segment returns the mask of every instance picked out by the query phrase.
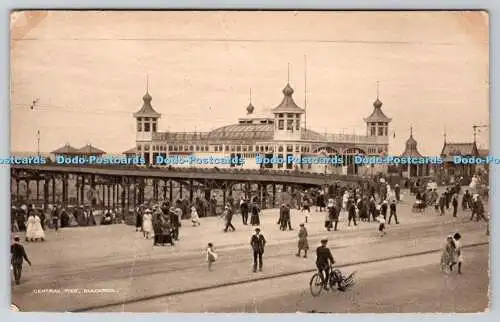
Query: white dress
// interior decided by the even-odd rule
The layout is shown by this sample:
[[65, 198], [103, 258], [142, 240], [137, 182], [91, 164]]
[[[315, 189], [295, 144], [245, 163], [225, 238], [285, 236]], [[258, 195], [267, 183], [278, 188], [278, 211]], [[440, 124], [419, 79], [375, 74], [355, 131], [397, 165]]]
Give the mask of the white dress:
[[218, 255], [209, 247], [206, 252], [207, 261], [211, 261], [210, 260], [212, 257], [213, 261], [216, 261], [218, 257]]
[[[455, 251], [457, 255], [457, 262], [459, 263], [463, 263], [464, 258], [463, 253], [463, 249], [461, 244], [460, 241], [456, 240], [454, 240], [455, 246]], [[460, 255], [457, 254], [461, 253], [460, 254]]]
[[42, 239], [46, 236], [44, 236], [44, 231], [41, 225], [41, 221], [38, 215], [34, 216], [34, 229], [33, 234], [35, 239]]
[[33, 216], [28, 216], [27, 222], [26, 225], [26, 238], [29, 239], [34, 239], [35, 237], [35, 217]]
[[347, 203], [349, 198], [349, 194], [346, 192], [345, 194], [344, 192], [342, 204], [342, 208], [345, 212], [347, 205]]
[[191, 221], [194, 223], [198, 223], [199, 221], [199, 216], [196, 210], [192, 210], [191, 215]]
[[153, 232], [152, 215], [148, 213], [143, 215], [143, 231], [147, 233], [151, 233]]

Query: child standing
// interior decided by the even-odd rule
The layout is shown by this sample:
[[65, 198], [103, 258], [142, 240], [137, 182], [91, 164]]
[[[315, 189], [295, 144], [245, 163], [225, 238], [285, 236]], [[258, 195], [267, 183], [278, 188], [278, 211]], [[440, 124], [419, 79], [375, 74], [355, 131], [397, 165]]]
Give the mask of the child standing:
[[193, 227], [196, 226], [200, 226], [200, 223], [199, 216], [195, 207], [193, 206], [191, 209], [191, 219]]
[[[462, 269], [463, 259], [464, 259], [462, 246], [460, 241], [461, 237], [461, 236], [458, 232], [453, 235], [453, 240], [455, 247], [455, 253], [456, 261], [458, 264], [458, 274], [462, 275]], [[450, 265], [450, 270], [452, 270], [454, 265]]]
[[207, 251], [206, 251], [208, 266], [208, 270], [211, 271], [212, 269], [212, 265], [216, 260], [218, 256], [217, 255], [214, 251], [213, 249], [213, 245], [212, 243], [208, 243]]
[[379, 228], [378, 230], [382, 237], [386, 234], [385, 219], [383, 215], [381, 214], [380, 213], [376, 219], [379, 223]]

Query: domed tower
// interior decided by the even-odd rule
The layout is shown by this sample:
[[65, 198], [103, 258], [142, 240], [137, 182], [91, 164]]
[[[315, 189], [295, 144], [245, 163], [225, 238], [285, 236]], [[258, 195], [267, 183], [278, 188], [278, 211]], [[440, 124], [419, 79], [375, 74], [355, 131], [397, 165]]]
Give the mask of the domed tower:
[[374, 109], [370, 116], [369, 116], [363, 120], [366, 122], [367, 128], [367, 136], [376, 138], [375, 140], [378, 148], [384, 150], [384, 152], [388, 152], [389, 136], [388, 137], [389, 129], [389, 123], [393, 120], [386, 116], [381, 109], [383, 104], [379, 98], [378, 91], [378, 82], [377, 85], [377, 95], [376, 99], [373, 104]]
[[152, 98], [149, 92], [148, 86], [147, 85], [146, 93], [143, 97], [143, 105], [140, 110], [133, 114], [133, 116], [136, 120], [136, 142], [138, 146], [140, 145], [144, 147], [142, 152], [145, 152], [141, 155], [145, 158], [147, 164], [152, 159], [152, 155], [149, 154], [152, 153], [150, 145], [153, 140], [153, 133], [156, 133], [158, 129], [158, 120], [161, 116], [161, 114], [156, 112], [153, 108], [151, 104]]
[[[429, 164], [412, 164], [408, 163], [407, 165], [401, 165], [403, 172], [406, 173], [406, 177], [410, 178], [413, 177], [425, 176], [429, 175]], [[418, 151], [417, 145], [417, 141], [413, 137], [413, 129], [410, 125], [410, 136], [406, 142], [405, 146], [405, 150], [401, 156], [404, 157], [409, 157], [414, 158], [412, 157], [420, 158], [424, 156]]]
[[137, 133], [136, 137], [137, 141], [152, 141], [152, 133], [156, 133], [158, 128], [158, 120], [161, 116], [161, 114], [156, 112], [153, 108], [151, 104], [152, 98], [148, 91], [143, 97], [143, 105], [140, 110], [133, 114], [133, 115], [136, 120], [136, 133]]
[[301, 140], [301, 126], [302, 118], [305, 113], [305, 110], [298, 106], [294, 101], [292, 96], [294, 91], [288, 82], [282, 92], [284, 96], [282, 102], [277, 107], [272, 110], [274, 117], [274, 140]]
[[402, 155], [404, 157], [422, 157], [422, 156], [418, 150], [417, 146], [417, 142], [413, 137], [413, 129], [414, 128], [410, 127], [410, 136], [405, 145], [405, 150]]

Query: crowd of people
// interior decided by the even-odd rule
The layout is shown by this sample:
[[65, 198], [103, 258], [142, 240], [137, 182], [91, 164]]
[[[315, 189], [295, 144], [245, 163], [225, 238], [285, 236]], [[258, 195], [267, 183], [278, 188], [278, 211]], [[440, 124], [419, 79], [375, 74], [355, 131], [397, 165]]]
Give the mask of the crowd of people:
[[[296, 256], [307, 258], [309, 248], [307, 224], [311, 208], [315, 206], [317, 214], [324, 212], [324, 229], [329, 232], [340, 230], [339, 223], [341, 218], [346, 218], [347, 226], [357, 226], [359, 222], [378, 223], [376, 227], [381, 237], [387, 233], [387, 225], [400, 223], [397, 212], [398, 204], [403, 198], [399, 184], [391, 185], [382, 178], [380, 181], [346, 186], [334, 185], [301, 191], [282, 193], [277, 224], [281, 231], [293, 230], [292, 219], [292, 209], [298, 216], [303, 215], [303, 221], [299, 222], [297, 251]], [[180, 238], [182, 218], [195, 227], [201, 226], [200, 214], [206, 215], [210, 207], [197, 201], [188, 206], [190, 215], [186, 215], [186, 203], [181, 200], [172, 203], [167, 201], [144, 203], [135, 208], [135, 230], [142, 233], [145, 240], [152, 240], [153, 246], [175, 245]], [[45, 224], [57, 231], [60, 227], [71, 227], [73, 222], [83, 225], [97, 225], [92, 207], [77, 207], [71, 208], [58, 205], [49, 209], [50, 216], [46, 218], [45, 213], [33, 205], [23, 207], [12, 207], [12, 232], [25, 231], [28, 242], [45, 240]], [[231, 196], [225, 205], [219, 219], [224, 221], [224, 233], [237, 230], [233, 223], [234, 214], [239, 210], [242, 220], [242, 225], [253, 225], [255, 233], [250, 240], [254, 263], [253, 268], [254, 272], [263, 268], [263, 257], [266, 240], [260, 231], [260, 223], [261, 204], [258, 197], [248, 198], [242, 195], [237, 203]], [[434, 187], [415, 191], [416, 203], [437, 204], [438, 213], [443, 215], [446, 208], [453, 207], [453, 216], [456, 217], [460, 194], [460, 186], [447, 187], [439, 197]], [[472, 194], [467, 190], [462, 197], [462, 210], [471, 209], [471, 220], [486, 219], [482, 202], [479, 194]], [[450, 250], [460, 249], [459, 237], [446, 244], [448, 251], [442, 261], [448, 267], [453, 263], [461, 263], [459, 255], [455, 256]], [[213, 242], [207, 244], [206, 255], [209, 271], [218, 258]], [[116, 210], [109, 209], [104, 212], [100, 225], [106, 225], [116, 222]], [[16, 260], [24, 256], [20, 250], [16, 250]]]

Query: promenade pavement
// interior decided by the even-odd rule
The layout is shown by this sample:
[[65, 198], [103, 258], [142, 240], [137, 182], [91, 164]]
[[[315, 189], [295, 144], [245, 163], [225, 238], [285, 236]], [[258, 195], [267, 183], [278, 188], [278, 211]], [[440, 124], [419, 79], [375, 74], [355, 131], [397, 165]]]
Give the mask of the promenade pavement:
[[[243, 282], [265, 277], [271, 277], [314, 268], [314, 253], [307, 259], [295, 257], [298, 230], [281, 232], [276, 225], [278, 210], [266, 210], [261, 217], [261, 229], [268, 242], [264, 258], [264, 272], [255, 273], [251, 271], [251, 254], [249, 242], [254, 227], [241, 225], [240, 216], [234, 216], [236, 232], [222, 233], [223, 222], [215, 218], [203, 218], [201, 227], [192, 227], [185, 220], [181, 232], [181, 240], [173, 247], [152, 247], [152, 241], [143, 239], [141, 234], [134, 232], [134, 227], [122, 225], [70, 228], [55, 232], [47, 231], [47, 241], [43, 243], [28, 243], [26, 247], [34, 266], [25, 269], [22, 284], [12, 287], [12, 300], [24, 310], [37, 311], [68, 311], [106, 305], [114, 306], [121, 305], [123, 311], [127, 311], [127, 304], [145, 297], [219, 286], [231, 282]], [[468, 212], [455, 219], [448, 215], [439, 217], [430, 208], [427, 213], [410, 213], [409, 204], [400, 204], [399, 209], [400, 225], [389, 225], [388, 235], [382, 238], [377, 234], [377, 223], [361, 223], [356, 227], [347, 227], [344, 219], [341, 224], [341, 230], [336, 232], [326, 232], [323, 226], [325, 213], [312, 213], [308, 225], [310, 246], [314, 249], [322, 238], [328, 237], [339, 265], [403, 255], [441, 248], [444, 236], [456, 230], [463, 232], [465, 245], [487, 241], [484, 223], [470, 222]], [[208, 242], [213, 242], [220, 256], [212, 273], [207, 271], [204, 250]], [[301, 214], [293, 213], [292, 222], [295, 228], [303, 221]], [[96, 293], [82, 293], [92, 289]]]
[[[345, 292], [334, 291], [324, 292], [318, 297], [312, 297], [309, 288], [309, 282], [312, 276], [311, 272], [210, 289], [203, 291], [159, 298], [126, 304], [125, 309], [130, 312], [170, 312], [197, 313], [201, 312], [218, 313], [307, 313], [313, 311], [324, 313], [468, 313], [484, 312], [488, 308], [490, 283], [488, 265], [490, 248], [486, 245], [464, 249], [466, 260], [463, 270], [463, 275], [452, 274], [443, 274], [440, 270], [440, 252], [357, 265], [340, 268], [346, 273], [356, 271], [356, 284]], [[99, 312], [119, 312], [123, 310], [123, 306], [114, 306], [95, 310]]]

